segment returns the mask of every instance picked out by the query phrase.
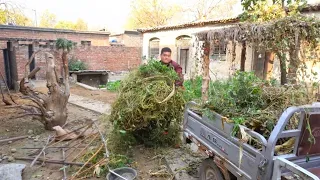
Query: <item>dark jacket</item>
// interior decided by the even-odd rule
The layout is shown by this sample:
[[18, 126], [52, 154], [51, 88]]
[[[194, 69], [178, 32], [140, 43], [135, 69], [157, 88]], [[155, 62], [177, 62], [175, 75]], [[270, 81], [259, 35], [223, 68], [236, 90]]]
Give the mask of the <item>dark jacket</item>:
[[183, 86], [184, 77], [183, 76], [182, 71], [182, 67], [176, 62], [172, 60], [171, 59], [170, 63], [166, 64], [169, 66], [173, 68], [178, 75], [179, 77], [179, 81], [178, 79], [175, 83], [176, 86]]

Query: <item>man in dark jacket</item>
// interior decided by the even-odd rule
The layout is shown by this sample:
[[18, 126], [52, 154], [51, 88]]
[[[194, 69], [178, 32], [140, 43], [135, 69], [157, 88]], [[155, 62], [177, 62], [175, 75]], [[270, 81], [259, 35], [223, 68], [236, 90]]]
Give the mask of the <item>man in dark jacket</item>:
[[176, 86], [183, 86], [183, 82], [184, 80], [182, 72], [182, 67], [176, 62], [171, 59], [171, 52], [172, 52], [170, 48], [166, 47], [165, 47], [163, 48], [162, 48], [160, 56], [161, 60], [162, 63], [173, 68], [175, 70], [179, 77], [179, 81], [178, 79], [175, 83]]

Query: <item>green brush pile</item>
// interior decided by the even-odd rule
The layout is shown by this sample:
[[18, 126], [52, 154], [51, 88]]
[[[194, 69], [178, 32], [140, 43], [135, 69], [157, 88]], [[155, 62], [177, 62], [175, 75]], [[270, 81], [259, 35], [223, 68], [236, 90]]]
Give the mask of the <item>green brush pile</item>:
[[139, 143], [152, 146], [162, 146], [173, 145], [178, 143], [180, 126], [182, 119], [184, 104], [183, 93], [179, 88], [175, 88], [174, 83], [178, 77], [176, 73], [173, 69], [163, 65], [157, 61], [151, 60], [148, 64], [140, 66], [139, 68], [129, 73], [125, 79], [121, 83], [117, 100], [113, 103], [111, 115], [108, 117], [114, 126], [114, 134], [118, 134], [122, 136], [122, 140], [135, 138], [134, 139]]
[[[284, 86], [277, 85], [269, 81], [264, 81], [255, 76], [253, 73], [243, 72], [238, 72], [228, 81], [216, 81], [211, 84], [208, 107], [218, 113], [234, 121], [235, 124], [241, 124], [263, 135], [268, 139], [270, 134], [284, 110], [291, 106], [297, 106], [311, 103], [313, 99], [309, 97], [313, 95], [308, 93], [305, 87], [288, 85]], [[296, 121], [292, 120], [292, 126], [295, 126]]]
[[[298, 106], [312, 103], [314, 100], [313, 92], [304, 85], [288, 85], [282, 86], [276, 83], [276, 81], [265, 81], [260, 79], [251, 72], [241, 72], [239, 71], [231, 78], [227, 80], [210, 82], [208, 102], [202, 105], [201, 113], [202, 113], [210, 117], [212, 110], [226, 117], [230, 120], [235, 123], [234, 135], [239, 136], [238, 132], [239, 130], [238, 124], [244, 125], [249, 128], [261, 134], [268, 139], [270, 134], [284, 110], [291, 106]], [[196, 84], [201, 84], [202, 79], [198, 77], [193, 82], [185, 81], [186, 89], [186, 93], [195, 100], [201, 98], [201, 89], [193, 87]], [[288, 128], [295, 128], [297, 125], [297, 120], [292, 119]]]

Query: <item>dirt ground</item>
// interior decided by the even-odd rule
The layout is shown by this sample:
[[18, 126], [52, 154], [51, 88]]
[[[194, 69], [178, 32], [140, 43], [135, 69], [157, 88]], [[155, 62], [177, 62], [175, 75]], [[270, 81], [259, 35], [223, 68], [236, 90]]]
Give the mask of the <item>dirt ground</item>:
[[[5, 107], [4, 103], [0, 100], [0, 123], [2, 124], [0, 128], [0, 140], [20, 136], [29, 136], [26, 138], [10, 142], [0, 143], [0, 165], [3, 164], [8, 163], [8, 158], [14, 157], [16, 159], [12, 162], [26, 164], [26, 167], [23, 173], [23, 179], [33, 180], [52, 179], [62, 179], [63, 175], [62, 166], [64, 165], [47, 163], [43, 164], [37, 163], [32, 167], [30, 167], [30, 163], [39, 152], [35, 153], [35, 149], [25, 149], [28, 148], [36, 148], [41, 149], [45, 145], [49, 135], [53, 135], [56, 133], [52, 131], [46, 131], [41, 123], [26, 116], [19, 118], [10, 118], [22, 111], [12, 108]], [[159, 154], [158, 150], [144, 148], [142, 145], [133, 149], [132, 157], [130, 157], [132, 161], [131, 167], [132, 165], [138, 172], [138, 179], [144, 180], [151, 179], [159, 180], [164, 179], [168, 179], [168, 177], [163, 177], [151, 176], [152, 173], [167, 171], [161, 158], [156, 158]], [[109, 131], [110, 124], [106, 123], [102, 123], [98, 114], [69, 104], [68, 109], [69, 116], [68, 117], [68, 123], [65, 128], [69, 130], [73, 130], [88, 123], [89, 119], [98, 119], [99, 129], [103, 131]], [[108, 103], [112, 103], [116, 98], [116, 93], [100, 90], [102, 91], [91, 91], [74, 85], [71, 89], [71, 93], [72, 93]], [[46, 151], [45, 159], [56, 160], [62, 160], [62, 149], [57, 148], [53, 148]], [[19, 94], [13, 94], [15, 100], [20, 104], [27, 103], [27, 101], [19, 98]], [[80, 167], [75, 168], [66, 168], [68, 178]], [[67, 156], [70, 152], [74, 152], [71, 148], [66, 151]], [[79, 144], [82, 140], [78, 140], [72, 143]], [[63, 142], [58, 145], [63, 146], [68, 142]], [[77, 162], [86, 162], [80, 159], [76, 159]], [[18, 160], [22, 158], [28, 158], [31, 160]], [[73, 159], [75, 155], [71, 154], [69, 158]], [[84, 146], [89, 141], [83, 141]], [[85, 137], [91, 135], [88, 132]], [[91, 180], [96, 178], [87, 178]], [[45, 88], [40, 91], [44, 92]], [[39, 159], [43, 158], [42, 154]], [[82, 150], [77, 150], [76, 153]]]

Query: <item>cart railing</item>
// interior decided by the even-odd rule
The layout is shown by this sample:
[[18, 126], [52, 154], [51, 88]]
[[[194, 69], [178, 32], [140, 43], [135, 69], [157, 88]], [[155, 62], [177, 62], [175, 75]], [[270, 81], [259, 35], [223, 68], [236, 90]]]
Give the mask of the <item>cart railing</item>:
[[277, 157], [274, 161], [273, 173], [272, 180], [281, 180], [282, 170], [284, 168], [299, 176], [304, 180], [319, 180], [319, 178], [318, 177], [307, 170], [299, 166], [294, 163], [289, 161], [286, 159], [279, 157]]

